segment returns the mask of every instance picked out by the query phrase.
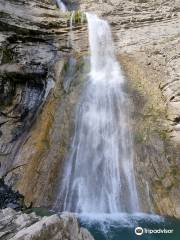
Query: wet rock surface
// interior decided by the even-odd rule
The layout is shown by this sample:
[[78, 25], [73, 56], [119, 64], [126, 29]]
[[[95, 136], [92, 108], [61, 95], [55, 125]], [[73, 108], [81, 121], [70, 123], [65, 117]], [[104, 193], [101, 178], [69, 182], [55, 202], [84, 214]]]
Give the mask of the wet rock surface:
[[94, 239], [89, 232], [85, 229], [79, 227], [77, 220], [73, 214], [64, 213], [60, 216], [56, 215], [53, 215], [45, 217], [40, 217], [33, 213], [29, 214], [25, 214], [21, 212], [17, 212], [9, 208], [3, 209], [5, 210], [0, 210], [0, 238], [3, 240], [22, 240], [20, 239], [27, 240], [39, 240], [50, 240], [48, 239], [56, 240], [65, 240], [63, 239], [72, 240], [92, 240]]
[[[71, 32], [69, 29], [69, 13], [62, 13], [51, 0], [28, 1], [24, 0], [15, 1], [11, 0], [0, 0], [0, 7], [0, 96], [0, 149], [1, 175], [14, 167], [20, 166], [8, 174], [5, 181], [15, 189], [19, 189], [29, 204], [32, 200], [35, 206], [51, 206], [57, 188], [64, 157], [68, 150], [73, 130], [74, 108], [80, 95], [84, 79], [84, 74], [82, 56], [87, 50], [87, 35], [85, 26], [74, 25]], [[114, 0], [100, 1], [72, 0], [73, 8], [79, 8], [84, 11], [93, 11], [108, 20], [111, 24], [117, 54], [128, 79], [128, 90], [135, 106], [132, 110], [132, 125], [134, 129], [135, 153], [135, 167], [139, 191], [142, 202], [142, 209], [147, 212], [152, 211], [166, 215], [180, 217], [179, 200], [179, 169], [180, 129], [179, 125], [180, 115], [180, 101], [179, 96], [180, 76], [179, 69], [180, 59], [179, 55], [180, 49], [180, 4], [178, 0], [164, 1], [136, 1]], [[68, 69], [69, 63], [72, 67], [72, 72]], [[67, 8], [71, 9], [70, 2]]]

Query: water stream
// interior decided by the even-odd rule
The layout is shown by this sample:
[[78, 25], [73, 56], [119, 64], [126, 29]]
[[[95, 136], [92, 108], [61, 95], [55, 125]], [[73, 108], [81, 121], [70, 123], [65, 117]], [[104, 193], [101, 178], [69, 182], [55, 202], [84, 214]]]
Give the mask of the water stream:
[[115, 58], [113, 44], [110, 27], [107, 22], [92, 14], [87, 14], [89, 34], [89, 40], [91, 55], [91, 68], [86, 85], [77, 108], [75, 124], [75, 132], [70, 152], [67, 156], [63, 179], [60, 186], [60, 191], [56, 203], [56, 207], [64, 211], [91, 213], [106, 213], [129, 212], [135, 212], [139, 211], [139, 205], [135, 181], [133, 166], [133, 145], [128, 115], [129, 101], [127, 94], [123, 91], [124, 83], [124, 78], [119, 65]]
[[67, 8], [63, 1], [59, 0], [56, 0], [58, 7], [62, 10], [60, 11], [66, 12], [67, 10]]

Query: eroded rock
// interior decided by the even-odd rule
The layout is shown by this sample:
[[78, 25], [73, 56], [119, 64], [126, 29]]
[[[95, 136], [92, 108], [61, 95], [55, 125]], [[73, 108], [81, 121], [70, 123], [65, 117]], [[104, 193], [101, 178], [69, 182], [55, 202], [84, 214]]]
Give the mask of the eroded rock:
[[[66, 68], [66, 61], [69, 57], [71, 51], [76, 53], [74, 57], [78, 63], [80, 55], [87, 51], [87, 34], [85, 34], [86, 27], [74, 26], [70, 33], [67, 21], [67, 15], [60, 12], [50, 0], [34, 1], [8, 1], [2, 0], [0, 6], [3, 10], [0, 16], [1, 29], [3, 30], [0, 34], [0, 58], [1, 64], [0, 93], [1, 102], [0, 123], [0, 160], [5, 169], [18, 165], [24, 165], [10, 173], [6, 179], [8, 183], [15, 184], [15, 188], [20, 189], [29, 202], [33, 200], [34, 204], [38, 206], [42, 204], [48, 206], [52, 204], [55, 184], [59, 179], [60, 171], [73, 129], [71, 129], [72, 112], [81, 91], [81, 77], [77, 77], [75, 81], [71, 78], [69, 82], [62, 82], [63, 72]], [[76, 7], [86, 11], [92, 11], [106, 18], [111, 24], [116, 50], [129, 81], [130, 89], [130, 96], [135, 104], [135, 111], [132, 110], [132, 123], [134, 127], [135, 145], [135, 168], [139, 191], [142, 202], [142, 210], [147, 212], [152, 211], [165, 215], [180, 216], [179, 203], [178, 165], [180, 153], [179, 127], [180, 113], [179, 85], [180, 13], [179, 0], [163, 1], [129, 1], [121, 0], [93, 1], [80, 0]], [[49, 95], [45, 92], [46, 87], [51, 80], [55, 81], [55, 87], [42, 107], [43, 96]], [[73, 75], [79, 76], [76, 70]], [[38, 121], [33, 117], [38, 115]]]
[[92, 240], [94, 239], [88, 231], [84, 228], [80, 228], [77, 220], [74, 215], [69, 213], [65, 213], [60, 216], [56, 215], [53, 215], [45, 217], [40, 217], [33, 213], [29, 214], [25, 214], [21, 212], [17, 212], [9, 208], [0, 211], [0, 238], [3, 240], [44, 240], [66, 240], [64, 239], [71, 240]]

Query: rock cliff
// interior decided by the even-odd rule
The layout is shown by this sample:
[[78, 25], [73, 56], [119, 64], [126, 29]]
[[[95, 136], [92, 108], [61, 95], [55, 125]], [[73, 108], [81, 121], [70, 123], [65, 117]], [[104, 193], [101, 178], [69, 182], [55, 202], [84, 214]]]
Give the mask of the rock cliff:
[[[28, 1], [24, 0], [0, 0], [0, 7], [0, 103], [0, 151], [1, 175], [6, 174], [6, 182], [22, 193], [28, 203], [32, 202], [36, 206], [51, 206], [55, 195], [65, 154], [67, 153], [73, 130], [74, 107], [80, 94], [88, 66], [87, 49], [87, 37], [86, 24], [74, 24], [70, 30], [70, 14], [61, 12], [51, 0]], [[80, 9], [84, 11], [92, 11], [102, 16], [110, 22], [115, 42], [116, 52], [128, 81], [127, 90], [134, 105], [131, 110], [135, 149], [135, 169], [142, 209], [147, 212], [152, 211], [165, 215], [180, 217], [179, 191], [180, 121], [180, 73], [179, 69], [180, 61], [180, 4], [178, 0], [165, 1], [115, 0], [98, 1], [92, 0], [72, 1], [67, 1], [69, 9]]]

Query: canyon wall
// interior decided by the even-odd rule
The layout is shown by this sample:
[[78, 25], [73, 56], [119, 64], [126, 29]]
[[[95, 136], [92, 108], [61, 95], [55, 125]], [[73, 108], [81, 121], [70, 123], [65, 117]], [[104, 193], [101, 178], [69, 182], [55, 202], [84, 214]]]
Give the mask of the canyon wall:
[[[87, 37], [86, 24], [75, 24], [73, 30], [70, 32], [70, 14], [61, 12], [52, 1], [10, 1], [0, 0], [0, 59], [1, 63], [0, 68], [0, 151], [1, 175], [6, 174], [6, 182], [24, 194], [27, 202], [33, 202], [35, 206], [51, 206], [57, 187], [64, 157], [68, 150], [73, 130], [74, 109], [80, 94], [88, 67], [87, 48], [88, 44]], [[74, 6], [82, 11], [92, 11], [108, 20], [112, 27], [113, 37], [115, 41], [115, 49], [127, 80], [127, 90], [131, 99], [135, 103], [131, 110], [132, 124], [134, 135], [136, 180], [138, 184], [139, 195], [143, 211], [154, 211], [161, 214], [179, 217], [180, 213], [179, 169], [180, 145], [180, 67], [180, 1], [117, 0], [97, 1], [73, 0]]]

